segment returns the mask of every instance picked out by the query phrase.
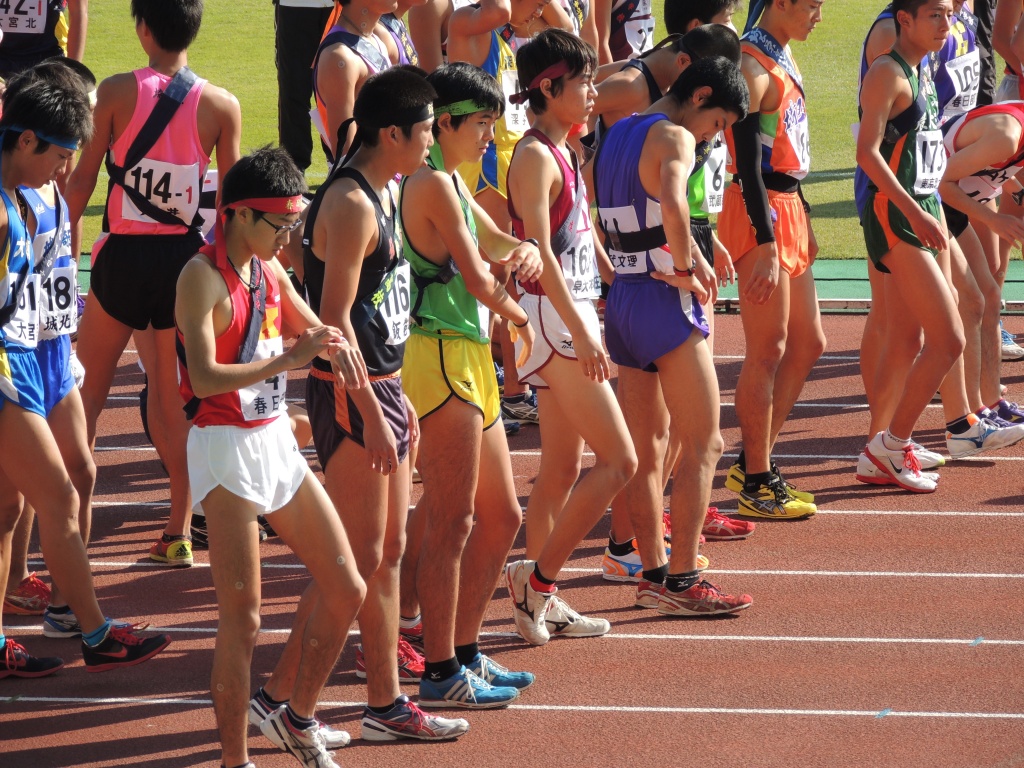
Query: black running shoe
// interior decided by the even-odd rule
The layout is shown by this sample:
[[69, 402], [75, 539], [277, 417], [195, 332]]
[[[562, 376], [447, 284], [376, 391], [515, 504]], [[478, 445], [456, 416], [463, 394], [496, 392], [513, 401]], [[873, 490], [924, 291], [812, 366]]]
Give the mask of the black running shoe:
[[0, 679], [8, 677], [35, 678], [47, 676], [56, 672], [64, 666], [64, 661], [58, 657], [42, 658], [37, 658], [30, 655], [23, 646], [8, 637], [4, 647], [0, 652]]
[[135, 634], [140, 628], [136, 626], [114, 626], [110, 628], [106, 637], [98, 646], [92, 647], [83, 641], [82, 650], [87, 672], [100, 672], [139, 664], [155, 656], [167, 647], [171, 641], [169, 635], [163, 634], [142, 638]]
[[190, 526], [190, 533], [192, 540], [192, 549], [208, 549], [208, 536], [206, 520], [204, 515], [193, 514]]
[[261, 515], [257, 515], [257, 521], [262, 533], [266, 535], [261, 535], [260, 540], [262, 541], [269, 537], [273, 537], [277, 535], [272, 526], [265, 516]]

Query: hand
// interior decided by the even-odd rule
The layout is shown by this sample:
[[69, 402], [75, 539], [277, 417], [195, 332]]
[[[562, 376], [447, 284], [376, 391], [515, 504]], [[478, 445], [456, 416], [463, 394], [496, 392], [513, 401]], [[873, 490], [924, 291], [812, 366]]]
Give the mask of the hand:
[[695, 273], [693, 276], [686, 276], [674, 273], [670, 274], [655, 271], [650, 273], [652, 277], [668, 284], [674, 287], [693, 293], [701, 305], [706, 304], [709, 296], [708, 292], [700, 282]]
[[573, 340], [573, 348], [585, 375], [590, 379], [599, 383], [606, 381], [610, 378], [610, 365], [608, 357], [600, 342], [593, 339], [589, 333], [575, 334]]
[[516, 274], [517, 279], [521, 282], [527, 282], [538, 279], [542, 273], [543, 267], [539, 249], [531, 243], [523, 242], [497, 263], [506, 266]]
[[754, 266], [749, 278], [741, 289], [744, 296], [754, 304], [765, 304], [771, 297], [778, 284], [779, 278], [779, 261], [776, 243], [770, 242], [755, 247], [745, 258], [754, 260]]
[[375, 418], [371, 418], [364, 426], [363, 434], [365, 451], [370, 463], [371, 470], [386, 476], [397, 470], [399, 463], [397, 452], [397, 442], [393, 431], [381, 414]]
[[512, 320], [508, 320], [508, 328], [511, 341], [515, 344], [522, 339], [523, 345], [517, 357], [516, 362], [517, 367], [525, 366], [531, 354], [535, 339], [535, 333], [529, 321], [522, 327], [516, 326]]
[[941, 223], [922, 209], [915, 205], [913, 215], [906, 217], [914, 233], [925, 248], [941, 251], [948, 249], [948, 240], [946, 232]]
[[296, 341], [287, 353], [293, 363], [290, 368], [300, 367], [308, 363], [315, 357], [329, 349], [333, 345], [337, 345], [344, 342], [344, 338], [337, 328], [326, 326], [316, 326], [305, 330], [299, 335]]
[[1015, 216], [1004, 214], [993, 214], [985, 224], [1003, 240], [1013, 245], [1018, 242], [1024, 242], [1024, 220]]
[[694, 266], [694, 274], [709, 296], [709, 302], [713, 305], [717, 299], [718, 287], [716, 276], [713, 269], [702, 254], [698, 254], [698, 258], [695, 259]]
[[717, 238], [713, 238], [714, 267], [719, 286], [722, 287], [735, 283], [736, 277], [735, 268], [730, 253], [720, 242]]
[[340, 343], [332, 344], [329, 349], [331, 365], [338, 386], [350, 389], [362, 389], [369, 385], [369, 378], [365, 363], [358, 346], [350, 346], [343, 337]]
[[418, 420], [418, 416], [411, 402], [407, 396], [403, 395], [406, 408], [410, 445], [409, 451], [411, 455], [416, 451], [420, 438], [420, 429]]

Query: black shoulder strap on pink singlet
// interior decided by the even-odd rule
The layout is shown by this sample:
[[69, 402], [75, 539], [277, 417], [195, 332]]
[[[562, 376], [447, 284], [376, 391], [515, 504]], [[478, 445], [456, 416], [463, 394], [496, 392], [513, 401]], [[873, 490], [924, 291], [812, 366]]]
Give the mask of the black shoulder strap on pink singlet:
[[[198, 80], [197, 76], [187, 67], [183, 67], [175, 75], [160, 95], [156, 105], [127, 151], [122, 165], [115, 165], [109, 150], [106, 157], [106, 167], [111, 185], [117, 184], [144, 215], [162, 224], [182, 226], [201, 233], [203, 220], [198, 210], [191, 222], [186, 222], [176, 215], [157, 207], [147, 198], [126, 182], [127, 171], [139, 163], [168, 127], [170, 122]], [[103, 225], [105, 230], [110, 231], [105, 212]]]

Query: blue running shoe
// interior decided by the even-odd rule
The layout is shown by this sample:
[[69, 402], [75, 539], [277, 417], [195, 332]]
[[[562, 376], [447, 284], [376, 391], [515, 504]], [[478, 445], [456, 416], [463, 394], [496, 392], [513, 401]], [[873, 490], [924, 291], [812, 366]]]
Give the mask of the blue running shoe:
[[946, 442], [951, 458], [963, 458], [985, 451], [1003, 448], [1015, 444], [1024, 438], [1024, 424], [1010, 424], [1003, 426], [987, 418], [979, 418], [967, 431], [961, 434], [953, 434], [946, 431]]
[[1015, 424], [1024, 423], [1024, 411], [1017, 403], [1009, 402], [1004, 399], [1000, 399], [994, 412], [1000, 419], [1011, 424]]
[[[43, 635], [50, 638], [72, 638], [79, 637], [83, 634], [79, 621], [73, 612], [69, 611], [65, 613], [55, 613], [49, 605], [45, 610], [43, 616]], [[130, 622], [118, 621], [105, 617], [106, 621], [111, 621], [112, 627], [124, 629], [132, 626]]]
[[467, 667], [470, 672], [493, 686], [514, 688], [520, 690], [527, 688], [535, 682], [535, 674], [528, 672], [513, 672], [479, 652], [476, 657]]
[[506, 707], [519, 696], [518, 689], [510, 687], [496, 687], [485, 681], [463, 666], [458, 673], [445, 680], [435, 682], [424, 677], [420, 682], [419, 707], [424, 708], [454, 708], [487, 709]]

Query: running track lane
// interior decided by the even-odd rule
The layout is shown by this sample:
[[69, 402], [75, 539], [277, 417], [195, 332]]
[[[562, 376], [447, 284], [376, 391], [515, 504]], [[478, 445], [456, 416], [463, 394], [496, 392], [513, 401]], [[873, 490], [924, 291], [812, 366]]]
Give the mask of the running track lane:
[[[762, 524], [751, 540], [707, 544], [714, 582], [755, 595], [754, 607], [735, 618], [690, 621], [658, 619], [654, 612], [631, 608], [633, 588], [602, 582], [598, 572], [607, 522], [599, 524], [577, 552], [560, 581], [564, 597], [583, 612], [606, 616], [618, 637], [556, 642], [533, 650], [513, 635], [506, 592], [499, 588], [485, 624], [484, 647], [506, 665], [536, 671], [539, 682], [510, 711], [469, 713], [472, 733], [453, 745], [368, 745], [357, 739], [335, 757], [344, 766], [436, 765], [521, 766], [543, 761], [586, 766], [822, 766], [1012, 766], [1024, 763], [1024, 683], [1010, 671], [1019, 663], [1024, 627], [1019, 608], [1024, 581], [1020, 476], [1024, 450], [1015, 446], [991, 459], [958, 463], [945, 469], [938, 494], [919, 497], [854, 483], [851, 460], [863, 445], [867, 419], [856, 360], [863, 317], [825, 317], [829, 350], [813, 374], [776, 451], [789, 478], [818, 496], [827, 512], [805, 522]], [[33, 620], [11, 617], [6, 630], [39, 654], [63, 654], [70, 665], [52, 679], [0, 682], [1, 766], [216, 765], [219, 755], [207, 681], [217, 619], [207, 567], [170, 572], [148, 566], [144, 554], [160, 526], [166, 480], [140, 433], [135, 397], [141, 383], [132, 355], [125, 355], [101, 430], [100, 472], [91, 556], [102, 603], [111, 614], [177, 629], [169, 651], [144, 667], [95, 676], [84, 673], [74, 642], [42, 638]], [[264, 630], [254, 658], [255, 683], [265, 679], [279, 651], [305, 576], [300, 564], [273, 539], [264, 546]], [[353, 674], [355, 638], [348, 644], [324, 694], [320, 716], [358, 735], [358, 704], [365, 690]], [[738, 317], [719, 317], [717, 349], [723, 402], [731, 404], [742, 348]], [[526, 427], [511, 442], [519, 496], [526, 503], [539, 458], [537, 428]], [[296, 764], [253, 731], [252, 759], [262, 768]], [[919, 439], [931, 447], [942, 446], [941, 409], [931, 408], [922, 421]], [[722, 420], [728, 454], [740, 441], [733, 408], [725, 405]], [[1003, 366], [1012, 393], [1021, 392], [1024, 366]], [[719, 487], [713, 500], [724, 509], [735, 509], [735, 496]], [[721, 462], [720, 486], [730, 459]]]

